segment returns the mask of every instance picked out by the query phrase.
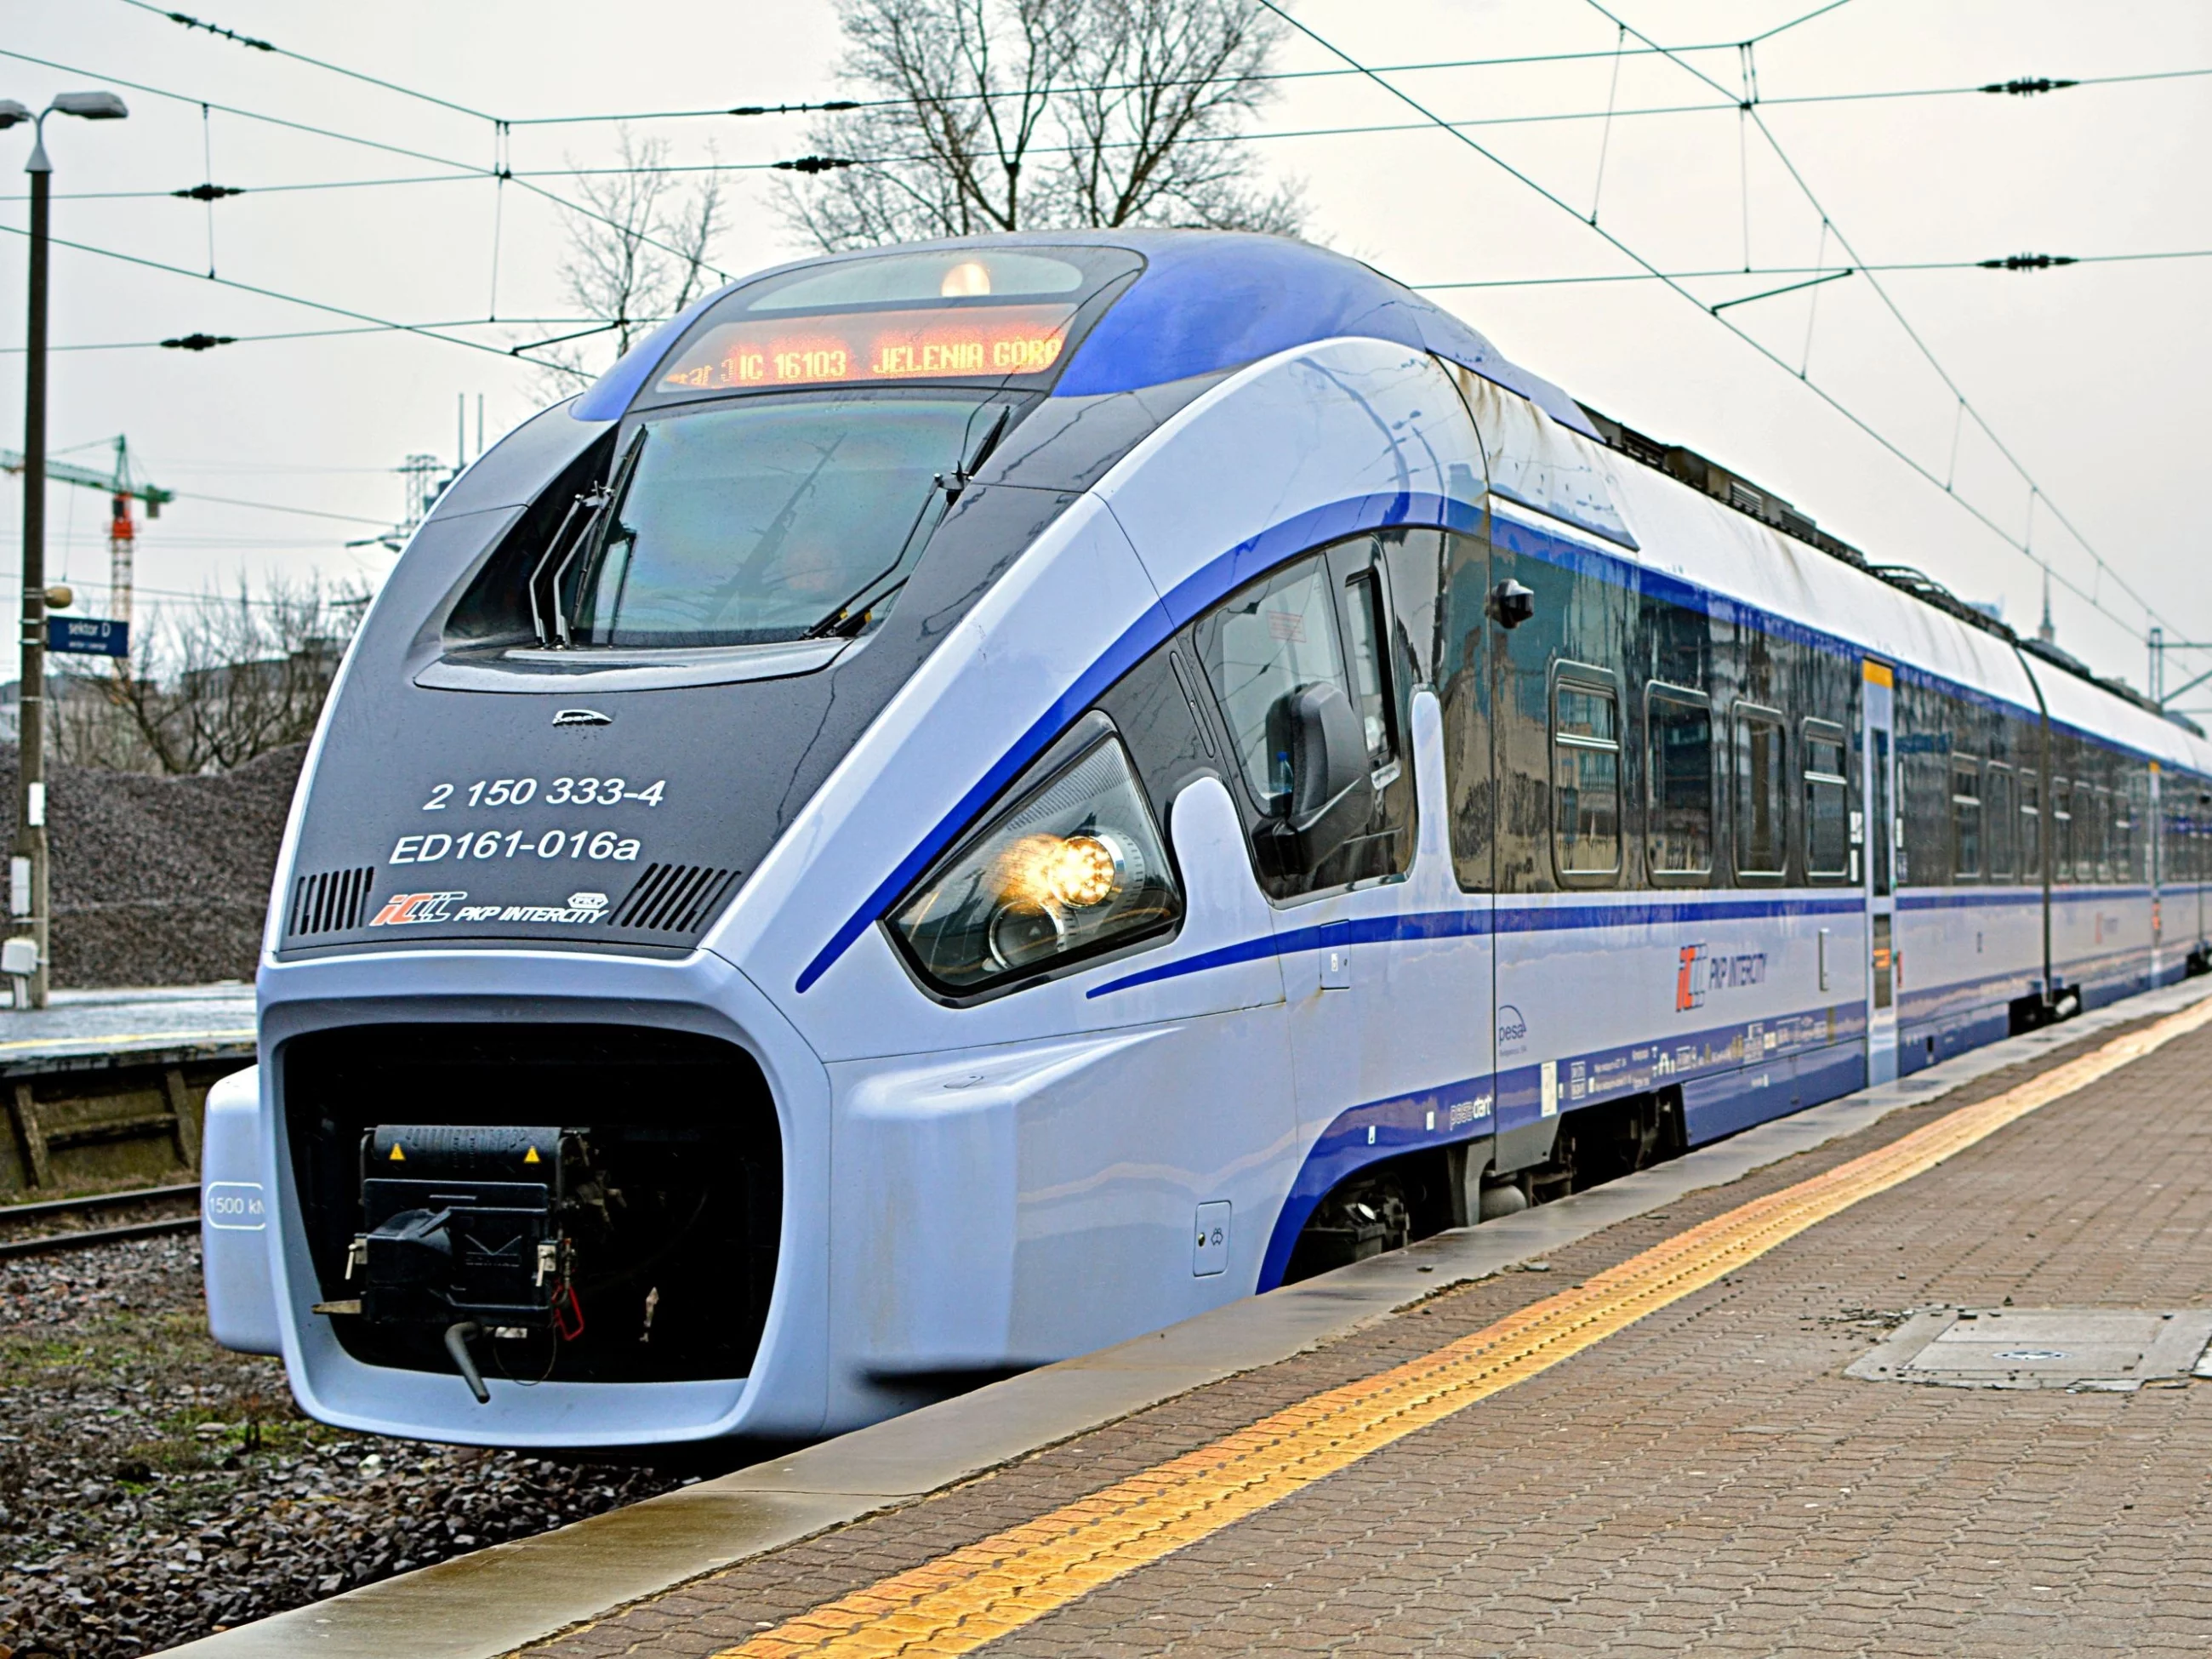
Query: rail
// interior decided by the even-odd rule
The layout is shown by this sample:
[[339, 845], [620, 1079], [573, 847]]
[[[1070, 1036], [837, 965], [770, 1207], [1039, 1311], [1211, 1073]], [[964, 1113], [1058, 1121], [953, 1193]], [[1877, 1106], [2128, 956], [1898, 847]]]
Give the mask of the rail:
[[200, 1224], [197, 1210], [199, 1188], [197, 1183], [182, 1183], [25, 1204], [0, 1206], [0, 1229], [149, 1204], [192, 1200], [196, 1212], [191, 1216], [161, 1218], [103, 1228], [83, 1228], [27, 1237], [0, 1239], [0, 1259], [42, 1255], [123, 1241], [197, 1231]]

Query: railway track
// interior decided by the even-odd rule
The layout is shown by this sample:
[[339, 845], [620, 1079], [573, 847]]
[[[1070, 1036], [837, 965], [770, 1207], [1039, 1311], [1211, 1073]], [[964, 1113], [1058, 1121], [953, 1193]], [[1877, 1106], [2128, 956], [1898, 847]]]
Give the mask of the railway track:
[[[133, 1239], [196, 1231], [200, 1224], [198, 1213], [198, 1184], [188, 1182], [20, 1205], [0, 1206], [0, 1259], [42, 1255]], [[93, 1218], [109, 1212], [157, 1203], [174, 1204], [191, 1200], [195, 1212], [190, 1216], [170, 1217], [108, 1226], [80, 1227], [57, 1232], [11, 1237], [16, 1228], [64, 1220], [74, 1217]]]

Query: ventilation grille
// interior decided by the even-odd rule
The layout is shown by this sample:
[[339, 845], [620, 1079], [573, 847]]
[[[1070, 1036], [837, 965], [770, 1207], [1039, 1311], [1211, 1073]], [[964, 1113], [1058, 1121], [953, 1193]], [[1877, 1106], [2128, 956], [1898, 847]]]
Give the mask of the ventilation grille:
[[611, 927], [689, 933], [699, 926], [729, 889], [738, 872], [726, 869], [656, 864], [649, 866], [611, 917]]
[[376, 870], [372, 866], [308, 875], [297, 879], [288, 931], [292, 937], [302, 937], [349, 931], [361, 927]]

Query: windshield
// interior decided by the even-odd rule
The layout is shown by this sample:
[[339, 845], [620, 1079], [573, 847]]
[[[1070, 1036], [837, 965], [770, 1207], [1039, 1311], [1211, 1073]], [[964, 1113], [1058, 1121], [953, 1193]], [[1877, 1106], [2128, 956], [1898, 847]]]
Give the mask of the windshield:
[[671, 647], [768, 643], [861, 630], [891, 598], [981, 446], [1000, 428], [1006, 401], [958, 392], [941, 396], [840, 397], [737, 403], [649, 422], [627, 443], [611, 480], [612, 499], [572, 572], [556, 574], [569, 641], [579, 646]]

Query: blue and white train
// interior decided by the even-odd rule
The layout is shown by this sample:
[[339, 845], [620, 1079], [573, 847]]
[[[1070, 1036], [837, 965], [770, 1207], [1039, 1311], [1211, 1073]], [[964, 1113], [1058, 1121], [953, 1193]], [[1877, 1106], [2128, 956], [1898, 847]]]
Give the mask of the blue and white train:
[[346, 1428], [459, 1443], [598, 1449], [831, 1433], [985, 1378], [1091, 1349], [1438, 1229], [1502, 1213], [2204, 965], [2209, 748], [2199, 735], [1905, 574], [1878, 568], [1741, 477], [1595, 416], [1435, 307], [1356, 262], [1259, 236], [1120, 233], [996, 237], [804, 261], [736, 283], [668, 325], [585, 394], [524, 424], [453, 483], [402, 556], [352, 646], [308, 759], [284, 844], [259, 972], [260, 1063], [211, 1099], [204, 1155], [208, 1300], [222, 1342], [282, 1357], [304, 1408]]

